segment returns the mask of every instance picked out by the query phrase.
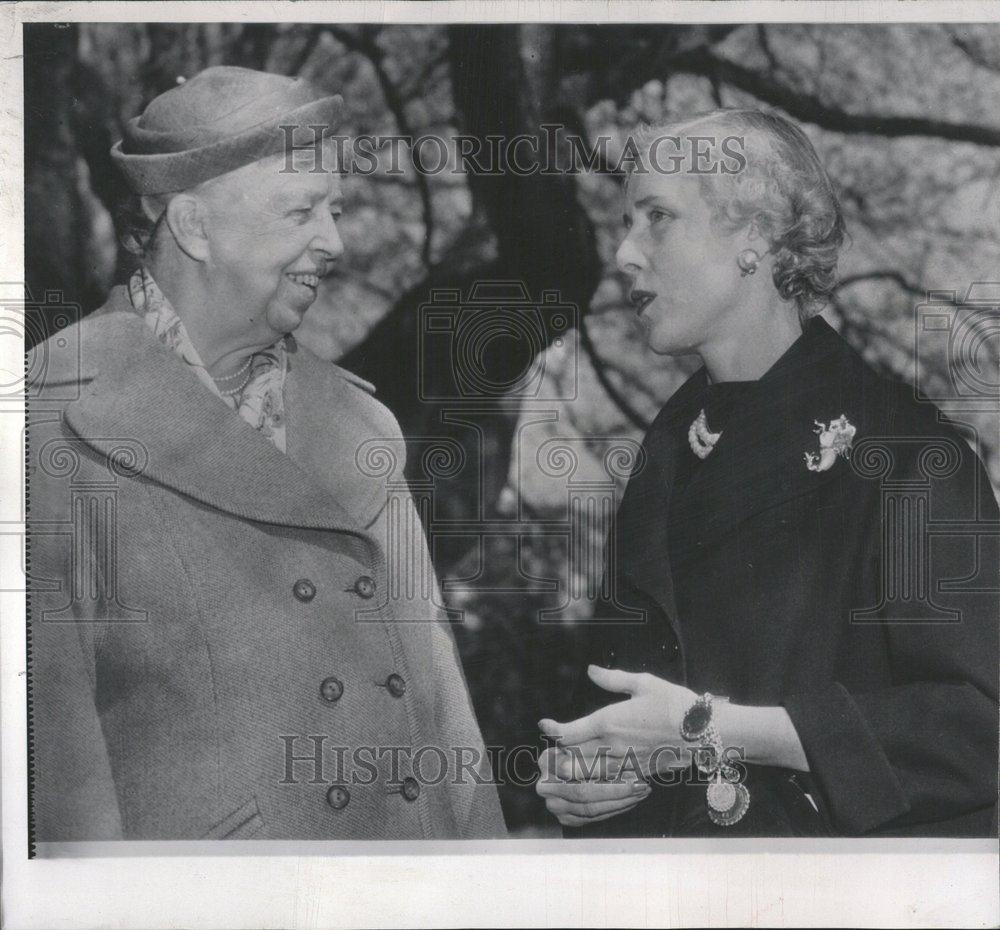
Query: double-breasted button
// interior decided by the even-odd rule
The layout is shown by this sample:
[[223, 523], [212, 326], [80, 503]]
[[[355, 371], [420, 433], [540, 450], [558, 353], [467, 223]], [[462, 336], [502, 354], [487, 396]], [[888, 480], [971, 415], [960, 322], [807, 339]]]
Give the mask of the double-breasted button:
[[364, 599], [370, 599], [375, 595], [376, 589], [376, 582], [371, 576], [363, 575], [356, 579], [354, 586], [354, 590], [357, 595]]
[[414, 777], [405, 777], [402, 783], [401, 790], [402, 795], [409, 803], [414, 801], [420, 796], [420, 785]]
[[323, 700], [328, 702], [333, 703], [339, 700], [343, 694], [344, 688], [343, 684], [337, 677], [331, 676], [322, 681], [320, 687], [320, 695]]
[[347, 807], [350, 802], [350, 792], [344, 785], [331, 785], [326, 794], [326, 799], [329, 806], [336, 811], [342, 810]]
[[293, 586], [293, 594], [295, 598], [302, 602], [308, 603], [313, 600], [316, 594], [316, 586], [307, 578], [303, 578], [296, 581]]
[[396, 673], [392, 673], [387, 677], [385, 685], [390, 694], [394, 697], [399, 698], [405, 694], [406, 690], [406, 683], [403, 677]]

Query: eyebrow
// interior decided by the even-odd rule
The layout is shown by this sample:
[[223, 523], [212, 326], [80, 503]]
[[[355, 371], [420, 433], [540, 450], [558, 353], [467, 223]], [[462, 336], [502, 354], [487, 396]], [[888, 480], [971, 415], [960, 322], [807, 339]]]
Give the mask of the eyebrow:
[[640, 210], [655, 203], [671, 210], [676, 209], [670, 201], [660, 195], [651, 195], [646, 196], [635, 202], [634, 207]]
[[[304, 203], [312, 206], [327, 199], [325, 193], [298, 190], [293, 192], [286, 191], [277, 193], [276, 203], [282, 208], [290, 209]], [[330, 202], [331, 207], [342, 208], [344, 200], [342, 193], [335, 196]]]

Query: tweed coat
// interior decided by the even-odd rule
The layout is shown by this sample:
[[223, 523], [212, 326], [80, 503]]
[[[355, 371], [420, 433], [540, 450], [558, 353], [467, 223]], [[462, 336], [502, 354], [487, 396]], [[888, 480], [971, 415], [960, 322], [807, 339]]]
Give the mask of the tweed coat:
[[[617, 516], [608, 568], [616, 595], [593, 634], [592, 659], [605, 666], [647, 672], [744, 704], [786, 707], [811, 766], [808, 774], [747, 764], [751, 806], [745, 820], [729, 828], [712, 825], [705, 813], [705, 784], [659, 786], [630, 812], [584, 829], [584, 835], [995, 835], [997, 790], [998, 561], [999, 517], [988, 476], [966, 439], [932, 404], [917, 402], [909, 386], [880, 377], [821, 317], [812, 319], [794, 345], [758, 382], [749, 383], [726, 421], [718, 445], [703, 462], [686, 462], [691, 478], [671, 497], [682, 456], [691, 456], [686, 434], [707, 389], [704, 369], [694, 374], [667, 403], [645, 437], [646, 466], [631, 477]], [[807, 469], [803, 453], [819, 451], [815, 421], [826, 423], [844, 414], [857, 429], [852, 456], [819, 473]], [[608, 703], [611, 695], [580, 685], [580, 712]]]
[[[407, 489], [385, 483], [402, 475], [402, 454], [391, 474], [360, 466], [366, 440], [384, 440], [383, 464], [403, 448], [397, 422], [364, 381], [293, 346], [285, 389], [287, 456], [210, 394], [178, 357], [159, 344], [116, 287], [106, 307], [60, 337], [80, 340], [82, 365], [51, 364], [28, 407], [29, 661], [33, 828], [35, 840], [252, 838], [263, 839], [471, 838], [504, 835], [505, 827], [487, 765], [469, 765], [485, 755], [450, 628], [432, 604], [433, 578], [400, 575], [404, 564], [428, 564], [426, 544]], [[410, 543], [393, 549], [386, 543], [391, 511], [410, 521]], [[468, 767], [456, 776], [458, 754]]]

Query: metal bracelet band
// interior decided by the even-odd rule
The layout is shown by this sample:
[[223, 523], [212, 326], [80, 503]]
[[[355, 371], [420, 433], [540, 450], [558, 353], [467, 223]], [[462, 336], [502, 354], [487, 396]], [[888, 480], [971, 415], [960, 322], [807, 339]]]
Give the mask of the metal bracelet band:
[[694, 762], [698, 770], [704, 774], [712, 774], [718, 770], [723, 760], [723, 748], [720, 735], [714, 723], [710, 723], [701, 738], [699, 744], [693, 751]]

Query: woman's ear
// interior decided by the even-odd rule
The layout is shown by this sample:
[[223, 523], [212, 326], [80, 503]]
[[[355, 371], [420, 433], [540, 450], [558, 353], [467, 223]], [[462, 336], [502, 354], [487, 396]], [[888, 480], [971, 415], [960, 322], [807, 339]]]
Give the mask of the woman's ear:
[[210, 257], [205, 226], [205, 205], [198, 197], [182, 192], [171, 199], [166, 210], [166, 221], [177, 244], [184, 253], [194, 260], [204, 262]]
[[746, 240], [750, 246], [757, 248], [759, 252], [762, 244], [767, 245], [768, 240], [763, 229], [760, 220], [756, 217], [751, 220], [746, 229]]

